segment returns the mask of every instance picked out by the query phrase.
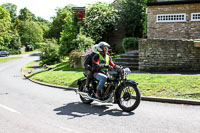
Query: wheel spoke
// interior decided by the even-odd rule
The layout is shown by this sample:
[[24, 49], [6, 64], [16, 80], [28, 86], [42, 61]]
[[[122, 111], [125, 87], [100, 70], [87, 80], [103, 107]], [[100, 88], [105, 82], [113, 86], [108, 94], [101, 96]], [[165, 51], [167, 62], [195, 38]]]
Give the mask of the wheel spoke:
[[[130, 86], [128, 86], [122, 90], [120, 98], [121, 98], [121, 104], [125, 107], [130, 107], [134, 105], [136, 101], [135, 98], [136, 100], [136, 96], [134, 88]], [[130, 94], [130, 99], [128, 99], [128, 101], [125, 100], [123, 96], [124, 96], [125, 93]]]

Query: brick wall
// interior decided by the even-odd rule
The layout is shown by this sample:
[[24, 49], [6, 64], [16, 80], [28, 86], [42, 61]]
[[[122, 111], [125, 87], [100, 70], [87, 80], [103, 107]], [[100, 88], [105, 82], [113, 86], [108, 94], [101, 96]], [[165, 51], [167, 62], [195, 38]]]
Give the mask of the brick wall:
[[[159, 38], [162, 39], [184, 39], [182, 38], [189, 39], [200, 39], [200, 21], [191, 21], [191, 13], [200, 13], [200, 3], [196, 3], [192, 4], [187, 4], [167, 5], [163, 5], [149, 6], [148, 9], [148, 14], [147, 35], [149, 39]], [[186, 13], [186, 22], [156, 22], [156, 15], [159, 14], [173, 14], [176, 13]]]
[[157, 39], [151, 40], [153, 39], [148, 39], [146, 40], [144, 39], [139, 41], [139, 70], [142, 71], [182, 71], [189, 72], [193, 71], [200, 72], [200, 47], [194, 47], [194, 42], [192, 41], [172, 40], [165, 40]]

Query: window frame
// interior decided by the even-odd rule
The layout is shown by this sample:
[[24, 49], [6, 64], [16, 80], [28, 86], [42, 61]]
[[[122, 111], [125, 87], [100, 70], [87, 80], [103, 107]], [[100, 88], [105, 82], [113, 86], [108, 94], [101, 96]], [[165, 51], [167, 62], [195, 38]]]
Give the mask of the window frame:
[[[200, 12], [196, 12], [198, 13], [191, 13], [191, 21], [200, 21]], [[197, 19], [192, 18], [195, 16], [192, 16], [196, 14], [197, 16], [198, 14]], [[199, 18], [198, 19], [198, 17], [199, 17]]]
[[[156, 22], [160, 23], [167, 22], [186, 22], [186, 13], [175, 13], [171, 14], [157, 14], [156, 17]], [[180, 18], [180, 20], [174, 20], [174, 18]], [[159, 20], [159, 16], [161, 19], [162, 20]], [[168, 20], [165, 20], [166, 19]]]

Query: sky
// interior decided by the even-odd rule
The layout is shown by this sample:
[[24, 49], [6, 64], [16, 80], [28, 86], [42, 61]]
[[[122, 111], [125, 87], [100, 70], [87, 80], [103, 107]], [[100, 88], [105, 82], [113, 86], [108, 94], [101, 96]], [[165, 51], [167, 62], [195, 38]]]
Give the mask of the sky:
[[51, 21], [50, 17], [57, 15], [55, 10], [57, 7], [62, 8], [67, 5], [70, 4], [72, 4], [81, 7], [87, 6], [88, 4], [92, 4], [98, 1], [110, 3], [114, 1], [115, 0], [0, 0], [0, 5], [7, 3], [12, 3], [16, 5], [17, 5], [17, 9], [19, 14], [19, 10], [25, 7], [27, 8], [34, 14], [38, 17], [39, 16], [47, 20]]

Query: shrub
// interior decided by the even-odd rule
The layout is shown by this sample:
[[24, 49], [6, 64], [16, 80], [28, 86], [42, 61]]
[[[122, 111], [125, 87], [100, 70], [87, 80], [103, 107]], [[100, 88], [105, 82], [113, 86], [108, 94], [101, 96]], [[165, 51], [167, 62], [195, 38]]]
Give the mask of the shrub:
[[71, 53], [69, 55], [69, 59], [70, 67], [77, 68], [81, 68], [81, 56], [84, 54], [79, 50], [75, 50], [71, 51]]
[[129, 49], [133, 50], [138, 49], [138, 46], [139, 38], [133, 37], [127, 37], [129, 38], [124, 38], [122, 42], [122, 46], [125, 51], [129, 50]]
[[10, 49], [8, 50], [10, 54], [21, 54], [21, 50], [19, 49]]
[[77, 35], [77, 38], [73, 40], [73, 44], [76, 46], [78, 46], [78, 50], [79, 49], [83, 52], [87, 50], [87, 49], [93, 45], [94, 45], [95, 42], [89, 37], [87, 37], [84, 35], [80, 33], [81, 34]]
[[47, 40], [46, 43], [44, 43], [41, 47], [41, 51], [42, 53], [40, 57], [41, 63], [43, 65], [45, 64], [50, 65], [58, 63], [62, 60], [61, 59], [58, 53], [58, 46], [55, 40]]

